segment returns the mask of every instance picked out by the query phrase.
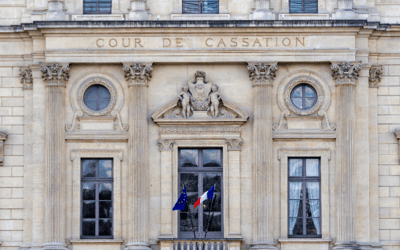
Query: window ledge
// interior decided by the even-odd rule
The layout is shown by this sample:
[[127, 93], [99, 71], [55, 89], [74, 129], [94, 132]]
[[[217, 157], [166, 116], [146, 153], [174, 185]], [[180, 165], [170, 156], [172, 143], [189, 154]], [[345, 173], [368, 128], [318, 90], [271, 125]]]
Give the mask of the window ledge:
[[279, 14], [279, 20], [329, 20], [330, 18], [330, 17], [329, 13], [315, 14], [306, 13], [296, 14], [285, 14], [281, 13], [283, 14]]
[[291, 238], [287, 239], [278, 239], [278, 243], [279, 242], [281, 246], [280, 250], [294, 250], [292, 249], [301, 250], [329, 250], [329, 247], [332, 241], [332, 239], [310, 238]]
[[171, 14], [171, 20], [230, 20], [230, 14]]
[[86, 14], [72, 15], [71, 17], [72, 21], [121, 21], [125, 20], [124, 17], [125, 16], [121, 13], [122, 14]]
[[332, 242], [332, 239], [328, 238], [287, 238], [283, 239], [278, 239], [278, 242], [283, 243], [328, 243]]
[[121, 244], [125, 241], [122, 239], [72, 239], [68, 241], [72, 244], [89, 244], [94, 243], [111, 244]]

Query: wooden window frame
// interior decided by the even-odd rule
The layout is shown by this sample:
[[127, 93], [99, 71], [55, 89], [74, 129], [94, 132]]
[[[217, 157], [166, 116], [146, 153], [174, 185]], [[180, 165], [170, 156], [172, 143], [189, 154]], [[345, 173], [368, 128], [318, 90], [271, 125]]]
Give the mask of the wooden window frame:
[[[224, 232], [224, 208], [223, 169], [223, 154], [224, 149], [221, 147], [178, 147], [178, 180], [181, 184], [181, 173], [196, 173], [200, 174], [207, 173], [221, 173], [221, 230], [220, 232], [211, 232], [213, 231], [207, 233], [207, 238], [223, 238]], [[198, 168], [190, 167], [180, 167], [180, 161], [181, 150], [192, 149], [199, 150], [199, 156]], [[217, 168], [213, 167], [203, 167], [203, 162], [202, 151], [210, 149], [217, 149], [221, 151], [221, 167]], [[180, 232], [180, 212], [179, 210], [178, 217], [178, 237], [182, 238], [193, 239], [193, 232]], [[203, 222], [203, 214], [198, 211], [199, 215], [199, 231], [196, 232], [196, 238], [203, 238], [205, 233], [201, 230], [202, 226], [201, 222]], [[206, 190], [202, 190], [203, 187], [202, 182], [202, 178], [198, 178], [200, 179], [198, 191], [199, 198]], [[183, 188], [182, 185], [179, 185], [179, 194], [181, 193]], [[192, 203], [188, 205], [193, 205]]]
[[[95, 183], [96, 187], [95, 202], [95, 236], [83, 235], [83, 216], [82, 218], [83, 212], [83, 196], [81, 195], [80, 218], [81, 225], [80, 228], [80, 239], [113, 239], [114, 237], [114, 178], [114, 173], [112, 177], [102, 178], [99, 177], [99, 160], [112, 160], [112, 174], [114, 169], [114, 158], [81, 158], [81, 193], [82, 195], [82, 190], [83, 184], [88, 182]], [[99, 218], [99, 183], [111, 183], [113, 188], [111, 195], [112, 196], [111, 201], [112, 204], [111, 209], [111, 218], [112, 223], [111, 232], [112, 232], [110, 236], [99, 236], [99, 220], [102, 218]], [[96, 177], [83, 177], [82, 174], [83, 166], [82, 164], [84, 160], [96, 160]]]
[[[319, 222], [320, 232], [322, 232], [322, 210], [321, 189], [322, 191], [321, 184], [321, 157], [289, 157], [287, 166], [288, 170], [288, 181], [287, 190], [288, 194], [287, 197], [287, 201], [288, 206], [287, 213], [288, 218], [287, 223], [288, 232], [289, 232], [290, 222], [290, 215], [290, 208], [289, 210], [290, 202], [290, 182], [302, 182], [302, 187], [303, 197], [301, 200], [303, 208], [303, 213], [302, 217], [303, 223], [303, 235], [289, 235], [288, 233], [288, 238], [322, 238], [322, 234], [316, 235], [306, 235], [306, 222], [307, 218], [306, 213], [306, 202], [307, 198], [306, 189], [306, 182], [318, 182], [319, 184], [319, 214]], [[295, 177], [289, 175], [290, 171], [290, 159], [300, 159], [303, 161], [302, 174], [301, 178], [297, 176]], [[306, 177], [306, 159], [318, 159], [319, 163], [318, 168], [318, 176], [312, 176]], [[311, 217], [314, 218], [316, 217]]]
[[83, 14], [103, 14], [107, 15], [108, 14], [112, 14], [112, 0], [109, 0], [109, 2], [110, 6], [109, 11], [105, 12], [101, 12], [99, 6], [100, 2], [99, 1], [101, 0], [96, 0], [96, 2], [97, 6], [96, 11], [87, 11], [85, 7], [85, 4], [86, 0], [83, 0]]

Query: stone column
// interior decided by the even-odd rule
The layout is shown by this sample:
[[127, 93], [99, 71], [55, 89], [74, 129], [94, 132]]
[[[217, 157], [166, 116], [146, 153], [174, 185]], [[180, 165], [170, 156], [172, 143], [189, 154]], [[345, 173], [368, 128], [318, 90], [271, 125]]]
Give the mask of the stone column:
[[337, 237], [334, 249], [358, 249], [356, 242], [356, 211], [357, 207], [356, 182], [356, 175], [355, 134], [355, 92], [356, 80], [361, 69], [361, 62], [333, 62], [331, 66], [333, 72], [332, 77], [336, 80], [337, 102], [336, 112], [337, 126], [336, 152], [337, 178], [337, 189], [338, 195], [337, 206], [338, 212], [337, 223]]
[[252, 249], [277, 249], [274, 242], [273, 217], [273, 212], [276, 208], [273, 203], [273, 169], [272, 158], [273, 154], [272, 147], [272, 82], [275, 77], [275, 72], [278, 68], [277, 63], [249, 63], [248, 67], [250, 79], [253, 84], [253, 96], [254, 100], [253, 109], [253, 183], [253, 202], [254, 206], [253, 217], [253, 238]]
[[151, 78], [153, 69], [151, 63], [147, 64], [135, 63], [131, 65], [124, 63], [123, 68], [125, 73], [125, 77], [128, 82], [129, 92], [129, 142], [128, 147], [129, 153], [128, 188], [128, 230], [129, 237], [128, 242], [125, 247], [126, 250], [136, 249], [145, 249], [149, 250], [148, 233], [148, 181], [148, 135], [147, 92], [148, 82]]
[[46, 84], [47, 91], [46, 116], [46, 131], [45, 154], [45, 237], [44, 249], [59, 250], [68, 250], [67, 246], [65, 242], [65, 168], [65, 111], [65, 84], [68, 80], [69, 76], [69, 65], [60, 65], [55, 63], [50, 65], [40, 65], [40, 70], [42, 73], [42, 77]]
[[173, 227], [172, 229], [173, 221], [172, 222], [173, 215], [172, 209], [173, 205], [173, 183], [172, 160], [172, 153], [173, 145], [175, 142], [174, 140], [166, 139], [160, 139], [158, 142], [160, 149], [161, 158], [160, 156], [161, 176], [161, 181], [160, 185], [161, 189], [161, 227], [160, 238], [173, 238]]

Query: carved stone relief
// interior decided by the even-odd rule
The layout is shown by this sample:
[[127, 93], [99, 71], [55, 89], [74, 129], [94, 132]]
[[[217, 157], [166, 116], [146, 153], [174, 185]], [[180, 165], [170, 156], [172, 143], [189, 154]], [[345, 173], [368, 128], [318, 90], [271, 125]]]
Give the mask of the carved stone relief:
[[60, 65], [57, 63], [52, 63], [54, 64], [46, 65], [44, 64], [40, 65], [40, 70], [42, 73], [42, 78], [46, 83], [47, 81], [47, 86], [58, 85], [65, 86], [64, 82], [67, 82], [69, 79], [69, 73], [70, 69], [69, 65]]
[[383, 73], [383, 69], [381, 65], [375, 65], [371, 67], [369, 71], [369, 86], [373, 88], [376, 87], [378, 87], [378, 85], [381, 81], [381, 76]]
[[355, 84], [355, 80], [357, 80], [359, 76], [359, 71], [360, 71], [362, 67], [361, 62], [332, 62], [331, 66], [332, 72], [333, 70], [332, 76], [334, 80], [335, 80], [337, 84]]
[[272, 80], [274, 80], [276, 76], [276, 72], [278, 68], [278, 64], [276, 63], [266, 63], [261, 62], [257, 63], [248, 63], [248, 65], [249, 77], [253, 84], [253, 85], [264, 84], [272, 84]]
[[242, 144], [243, 146], [243, 139], [239, 138], [235, 139], [228, 139], [227, 138], [226, 143], [228, 146], [228, 150], [231, 151], [240, 151], [241, 149]]
[[137, 85], [147, 85], [148, 81], [150, 81], [152, 77], [152, 73], [153, 69], [151, 63], [146, 64], [138, 63], [140, 62], [136, 63], [131, 64], [133, 65], [125, 64], [123, 65], [123, 69], [125, 73], [125, 77], [129, 84], [128, 85], [129, 87]]
[[172, 151], [173, 147], [173, 145], [175, 142], [175, 140], [167, 139], [161, 139], [159, 140], [158, 141], [158, 146], [159, 144], [160, 151]]
[[4, 132], [0, 131], [0, 166], [3, 166], [4, 162], [4, 142], [7, 140], [8, 136], [8, 135], [5, 130], [3, 131]]
[[29, 90], [33, 89], [33, 82], [32, 71], [31, 69], [26, 67], [27, 68], [21, 68], [20, 71], [19, 75], [20, 77], [20, 81], [23, 85], [23, 89], [25, 90]]

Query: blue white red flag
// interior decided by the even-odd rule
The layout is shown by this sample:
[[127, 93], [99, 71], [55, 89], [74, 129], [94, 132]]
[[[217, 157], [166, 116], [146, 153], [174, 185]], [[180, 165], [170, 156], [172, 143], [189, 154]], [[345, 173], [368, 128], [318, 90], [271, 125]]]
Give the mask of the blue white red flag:
[[214, 186], [212, 186], [209, 190], [202, 195], [194, 204], [194, 208], [192, 209], [195, 209], [198, 205], [202, 204], [205, 200], [209, 199], [213, 199], [214, 190]]

